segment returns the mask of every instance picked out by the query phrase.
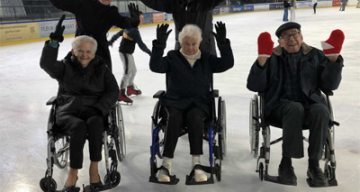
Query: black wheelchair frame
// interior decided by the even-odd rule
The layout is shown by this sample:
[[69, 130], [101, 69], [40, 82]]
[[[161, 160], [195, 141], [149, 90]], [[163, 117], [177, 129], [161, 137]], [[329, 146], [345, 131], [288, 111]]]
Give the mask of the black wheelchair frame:
[[[117, 171], [118, 162], [122, 161], [125, 157], [126, 152], [125, 133], [122, 111], [120, 105], [117, 101], [110, 111], [107, 117], [106, 127], [103, 136], [104, 151], [106, 170], [106, 174], [104, 178], [104, 185], [109, 188], [115, 187], [120, 183], [121, 177], [120, 172]], [[55, 123], [55, 112], [57, 107], [56, 98], [56, 95], [46, 102], [46, 105], [51, 105], [47, 127], [47, 135], [48, 139], [47, 150], [47, 159], [46, 157], [47, 168], [45, 172], [45, 176], [40, 180], [40, 187], [45, 192], [55, 192], [57, 188], [57, 184], [53, 177], [53, 167], [55, 164], [58, 168], [63, 169], [67, 166], [69, 159], [69, 152], [70, 144], [68, 135], [57, 130], [57, 126]]]
[[[268, 174], [268, 170], [270, 159], [270, 146], [281, 141], [282, 141], [282, 137], [271, 141], [270, 126], [279, 127], [281, 126], [275, 125], [270, 123], [265, 119], [264, 114], [264, 101], [262, 92], [257, 94], [258, 95], [254, 95], [250, 102], [249, 130], [250, 138], [250, 148], [252, 156], [257, 159], [256, 171], [259, 175], [259, 179], [262, 181], [264, 180], [268, 181], [275, 182], [275, 177]], [[325, 95], [326, 103], [330, 113], [330, 119], [328, 132], [325, 145], [323, 152], [324, 168], [324, 173], [327, 180], [329, 186], [337, 186], [337, 181], [335, 172], [336, 168], [336, 164], [334, 144], [335, 130], [335, 126], [339, 126], [339, 123], [334, 120], [333, 110], [329, 97], [333, 95], [333, 91], [323, 91], [323, 96]], [[259, 134], [260, 130], [262, 135], [262, 143], [260, 147], [259, 145], [260, 139]], [[308, 138], [303, 137], [304, 141], [308, 141]]]
[[[211, 93], [213, 97], [211, 107], [211, 117], [207, 120], [206, 125], [206, 129], [204, 133], [204, 140], [208, 141], [209, 147], [209, 166], [202, 166], [205, 172], [210, 173], [210, 177], [206, 183], [214, 183], [214, 179], [213, 175], [215, 174], [217, 180], [221, 182], [221, 162], [226, 154], [226, 110], [225, 101], [219, 95], [218, 90], [212, 90]], [[151, 182], [158, 183], [156, 175], [157, 171], [160, 169], [157, 164], [157, 157], [161, 159], [165, 141], [166, 127], [166, 119], [163, 114], [163, 107], [160, 101], [160, 98], [165, 94], [166, 91], [160, 90], [152, 97], [158, 99], [153, 111], [152, 120], [152, 128], [151, 132], [152, 138], [152, 142], [150, 148], [150, 174], [149, 181]], [[186, 184], [189, 185], [195, 184], [190, 181], [191, 176], [187, 175]], [[180, 137], [188, 133], [185, 127], [182, 133], [178, 136]], [[217, 105], [217, 114], [216, 111], [216, 103], [215, 98], [218, 98]], [[170, 184], [175, 184], [179, 181], [177, 181]]]

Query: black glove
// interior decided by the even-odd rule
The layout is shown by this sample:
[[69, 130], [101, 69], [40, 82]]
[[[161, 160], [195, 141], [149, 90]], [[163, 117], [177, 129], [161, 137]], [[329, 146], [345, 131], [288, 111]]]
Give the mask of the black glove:
[[215, 25], [216, 34], [214, 31], [213, 34], [215, 37], [218, 44], [224, 44], [226, 41], [226, 30], [225, 23], [219, 21], [219, 23], [218, 21]]
[[168, 37], [172, 30], [172, 29], [168, 31], [167, 30], [169, 26], [168, 24], [158, 24], [157, 27], [156, 33], [157, 39], [157, 43], [161, 45], [166, 45], [166, 42]]
[[84, 107], [80, 110], [79, 117], [83, 119], [84, 119], [84, 120], [89, 118], [93, 116], [102, 116], [102, 114], [100, 110], [94, 107]]
[[54, 41], [61, 42], [64, 40], [63, 33], [65, 28], [66, 27], [62, 25], [63, 20], [65, 19], [65, 15], [62, 15], [57, 24], [54, 32], [51, 33], [49, 37], [50, 37], [50, 39]]
[[138, 26], [140, 23], [140, 16], [142, 13], [143, 12], [139, 11], [138, 5], [133, 4], [135, 3], [130, 3], [128, 6], [129, 11], [130, 15], [130, 20], [131, 18], [130, 22], [132, 27], [138, 27]]
[[131, 19], [132, 18], [139, 18], [139, 17], [142, 13], [143, 12], [139, 11], [139, 9], [138, 5], [135, 5], [135, 3], [130, 3], [128, 6], [129, 11]]

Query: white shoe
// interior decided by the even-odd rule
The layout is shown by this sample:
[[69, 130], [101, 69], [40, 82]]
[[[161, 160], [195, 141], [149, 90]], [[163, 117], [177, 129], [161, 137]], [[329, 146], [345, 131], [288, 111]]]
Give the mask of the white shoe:
[[203, 182], [207, 181], [208, 178], [206, 174], [203, 170], [199, 169], [195, 169], [194, 174], [194, 180], [197, 182]]
[[158, 181], [161, 182], [170, 182], [170, 177], [169, 175], [171, 175], [172, 162], [172, 158], [164, 157], [163, 158], [162, 166], [166, 168], [169, 172], [169, 174], [168, 174], [166, 170], [162, 169], [161, 168], [158, 172]]
[[161, 182], [170, 182], [170, 178], [166, 171], [164, 169], [160, 169], [158, 172], [158, 181]]
[[[195, 182], [202, 182], [207, 181], [208, 178], [207, 177], [206, 173], [201, 169], [195, 169], [194, 172], [194, 178]], [[193, 167], [197, 165], [201, 165], [200, 155], [193, 155], [192, 158], [192, 165]]]

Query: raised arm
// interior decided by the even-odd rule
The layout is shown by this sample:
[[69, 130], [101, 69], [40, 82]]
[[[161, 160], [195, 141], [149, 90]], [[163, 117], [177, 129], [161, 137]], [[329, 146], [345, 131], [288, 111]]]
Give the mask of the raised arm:
[[210, 59], [210, 63], [212, 67], [213, 72], [222, 72], [228, 69], [233, 67], [234, 63], [234, 59], [232, 50], [231, 48], [229, 39], [226, 38], [226, 30], [225, 23], [219, 22], [217, 22], [215, 26], [216, 32], [217, 33], [213, 33], [216, 39], [217, 43], [220, 53], [221, 57], [220, 58], [215, 57], [214, 59]]
[[150, 67], [151, 71], [159, 73], [163, 73], [167, 72], [169, 67], [168, 66], [169, 63], [166, 57], [162, 57], [166, 46], [166, 43], [168, 36], [172, 30], [167, 31], [169, 25], [167, 24], [159, 24], [157, 27], [157, 31], [156, 33], [157, 39], [153, 41], [153, 46], [152, 53], [150, 59]]
[[80, 10], [81, 5], [83, 1], [84, 0], [49, 0], [55, 7], [64, 11], [68, 11], [74, 13]]
[[131, 19], [132, 18], [121, 15], [118, 11], [118, 8], [114, 6], [111, 6], [111, 9], [109, 11], [109, 18], [108, 18], [112, 24], [118, 27], [123, 29], [127, 28], [131, 28]]
[[51, 77], [56, 79], [59, 80], [62, 78], [64, 71], [65, 66], [63, 62], [57, 61], [59, 43], [63, 41], [63, 33], [65, 28], [66, 27], [62, 25], [63, 20], [65, 19], [65, 15], [63, 15], [60, 19], [55, 29], [55, 31], [50, 34], [50, 40], [46, 41], [41, 55], [40, 62], [40, 67], [48, 73]]
[[266, 32], [261, 32], [263, 33], [260, 33], [257, 40], [258, 48], [258, 58], [252, 66], [247, 80], [247, 88], [252, 91], [257, 92], [262, 92], [265, 90], [267, 83], [267, 72], [268, 68], [267, 67], [271, 56], [273, 51], [274, 42], [272, 41], [270, 33]]

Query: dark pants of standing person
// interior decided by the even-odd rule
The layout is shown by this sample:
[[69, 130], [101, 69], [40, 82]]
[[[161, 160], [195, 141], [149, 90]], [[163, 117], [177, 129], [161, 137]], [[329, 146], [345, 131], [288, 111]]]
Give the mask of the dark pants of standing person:
[[283, 21], [288, 21], [288, 8], [284, 8], [283, 19]]
[[301, 103], [289, 101], [281, 100], [278, 106], [273, 109], [269, 117], [273, 123], [274, 122], [281, 123], [283, 131], [283, 135], [282, 152], [283, 157], [296, 158], [300, 158], [304, 156], [303, 147], [303, 138], [302, 129], [309, 129], [309, 142], [308, 153], [309, 159], [316, 160], [320, 160], [322, 155], [322, 151], [326, 140], [326, 137], [329, 126], [330, 114], [328, 109], [326, 105], [320, 103], [316, 103], [311, 105], [305, 109]]
[[316, 14], [316, 11], [317, 3], [315, 3], [314, 2], [313, 7], [314, 14]]
[[203, 154], [203, 142], [204, 124], [207, 114], [201, 109], [195, 106], [191, 106], [190, 108], [183, 110], [172, 107], [165, 107], [165, 111], [167, 114], [167, 126], [164, 150], [163, 156], [170, 158], [174, 158], [174, 153], [179, 136], [185, 125], [187, 127], [189, 140], [190, 144], [190, 155], [199, 155]]
[[89, 146], [90, 160], [96, 162], [101, 160], [102, 144], [102, 136], [104, 129], [104, 118], [101, 116], [94, 116], [90, 117], [86, 120], [77, 117], [72, 115], [65, 115], [57, 120], [56, 124], [68, 133], [69, 133], [70, 139], [70, 167], [76, 169], [81, 169], [83, 161], [83, 150], [86, 139], [87, 138], [89, 142]]

